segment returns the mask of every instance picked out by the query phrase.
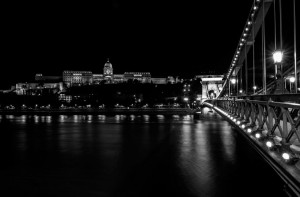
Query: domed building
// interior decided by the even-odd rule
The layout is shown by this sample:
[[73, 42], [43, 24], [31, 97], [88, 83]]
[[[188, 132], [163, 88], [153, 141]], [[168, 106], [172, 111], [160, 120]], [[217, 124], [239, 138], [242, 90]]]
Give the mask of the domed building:
[[113, 78], [113, 70], [112, 65], [109, 61], [109, 59], [108, 59], [104, 66], [103, 70], [103, 74], [104, 80], [106, 80], [108, 82], [112, 83], [114, 81]]

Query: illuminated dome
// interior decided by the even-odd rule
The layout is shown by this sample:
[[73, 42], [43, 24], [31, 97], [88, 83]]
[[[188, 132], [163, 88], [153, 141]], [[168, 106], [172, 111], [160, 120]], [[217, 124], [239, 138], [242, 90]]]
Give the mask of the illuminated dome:
[[110, 60], [108, 59], [104, 66], [105, 67], [112, 68], [112, 64], [108, 61]]
[[113, 70], [112, 65], [109, 61], [109, 59], [108, 59], [104, 66], [103, 71], [104, 76], [110, 76], [110, 78], [113, 74]]

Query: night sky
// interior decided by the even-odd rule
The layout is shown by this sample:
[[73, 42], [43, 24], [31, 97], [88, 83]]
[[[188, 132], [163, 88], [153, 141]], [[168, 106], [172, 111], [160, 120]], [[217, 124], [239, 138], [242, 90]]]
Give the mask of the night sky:
[[34, 80], [35, 73], [42, 73], [46, 75], [61, 75], [63, 70], [89, 70], [95, 73], [102, 73], [104, 64], [109, 57], [116, 74], [121, 74], [125, 72], [151, 72], [153, 77], [161, 77], [170, 75], [181, 76], [193, 76], [200, 73], [214, 71], [218, 74], [226, 73], [236, 48], [252, 4], [253, 0], [177, 1], [131, 1], [111, 0], [96, 4], [81, 2], [57, 3], [49, 2], [39, 3], [11, 4], [2, 8], [5, 9], [2, 27], [2, 52], [0, 89], [10, 88], [14, 83]]

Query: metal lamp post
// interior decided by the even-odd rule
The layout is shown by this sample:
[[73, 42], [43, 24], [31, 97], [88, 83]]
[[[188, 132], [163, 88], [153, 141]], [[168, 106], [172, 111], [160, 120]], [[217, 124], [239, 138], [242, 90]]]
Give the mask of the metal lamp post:
[[280, 93], [279, 94], [284, 92], [284, 86], [282, 78], [283, 77], [281, 71], [282, 70], [281, 66], [282, 68], [283, 52], [281, 50], [276, 50], [275, 52], [274, 50], [273, 57], [274, 63], [276, 68], [278, 69], [277, 72], [275, 80], [276, 80], [276, 87], [274, 91], [275, 95], [276, 94]]
[[290, 93], [292, 93], [292, 88], [293, 90], [292, 86], [294, 86], [291, 84], [294, 84], [296, 79], [295, 80], [295, 76], [294, 78], [293, 76], [289, 78], [290, 84]]
[[[236, 83], [236, 79], [235, 78], [231, 78], [230, 80], [229, 89], [229, 96], [231, 96], [231, 93], [230, 88], [231, 84], [235, 85]], [[234, 92], [234, 87], [233, 90]]]

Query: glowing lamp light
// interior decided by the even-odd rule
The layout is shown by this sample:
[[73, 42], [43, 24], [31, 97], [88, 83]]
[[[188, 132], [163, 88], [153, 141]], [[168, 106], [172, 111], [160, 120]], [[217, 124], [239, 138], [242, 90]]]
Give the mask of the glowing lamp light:
[[254, 10], [257, 10], [258, 7], [256, 6], [254, 6]]
[[232, 84], [235, 84], [236, 83], [236, 79], [234, 78], [232, 78], [231, 81]]
[[260, 133], [256, 133], [255, 136], [258, 140], [261, 136], [261, 134]]
[[243, 123], [241, 126], [244, 130], [245, 126]]
[[[244, 29], [247, 31], [250, 29], [247, 27]], [[245, 37], [245, 34], [244, 35]]]
[[186, 96], [184, 99], [184, 101], [188, 101], [189, 100]]
[[283, 58], [283, 52], [281, 51], [275, 51], [273, 54], [273, 58], [275, 65], [277, 63], [281, 63]]
[[256, 90], [257, 88], [257, 86], [253, 86], [253, 89]]
[[247, 130], [248, 133], [251, 133], [252, 131], [251, 127], [250, 129], [249, 127]]
[[249, 20], [247, 24], [250, 25], [251, 25], [252, 22], [250, 21]]
[[289, 79], [291, 83], [294, 83], [295, 81], [295, 77], [292, 77]]
[[238, 119], [237, 124], [239, 125], [241, 123]]
[[283, 153], [282, 155], [283, 159], [288, 160], [290, 159], [290, 155], [287, 153]]
[[239, 90], [239, 93], [243, 93], [243, 90]]
[[271, 141], [267, 141], [266, 144], [267, 147], [270, 148], [274, 145], [273, 144]]
[[236, 122], [236, 119], [234, 117], [233, 121]]

